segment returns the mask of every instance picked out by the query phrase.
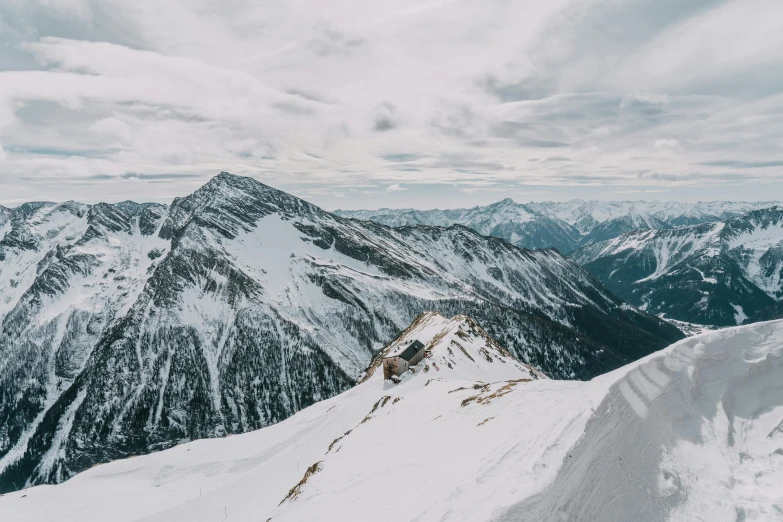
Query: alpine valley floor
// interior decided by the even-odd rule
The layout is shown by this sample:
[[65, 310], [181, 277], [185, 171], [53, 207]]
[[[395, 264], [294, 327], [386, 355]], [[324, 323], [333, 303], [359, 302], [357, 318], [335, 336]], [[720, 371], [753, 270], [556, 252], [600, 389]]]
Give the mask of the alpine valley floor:
[[348, 391], [307, 408], [274, 426], [227, 438], [196, 441], [153, 454], [97, 466], [60, 485], [35, 487], [0, 496], [0, 521], [169, 521], [478, 521], [564, 520], [575, 521], [693, 521], [782, 520], [783, 512], [783, 320], [707, 332], [679, 342], [659, 352], [587, 382], [552, 380], [516, 360], [469, 318], [425, 314], [386, 349], [411, 339], [424, 340], [430, 355], [397, 386], [371, 367], [364, 381]]

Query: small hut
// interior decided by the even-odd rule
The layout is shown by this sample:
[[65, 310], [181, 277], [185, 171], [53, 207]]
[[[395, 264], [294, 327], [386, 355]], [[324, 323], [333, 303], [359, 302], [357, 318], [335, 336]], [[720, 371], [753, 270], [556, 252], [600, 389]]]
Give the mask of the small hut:
[[398, 377], [410, 368], [415, 365], [423, 359], [425, 353], [424, 344], [417, 340], [411, 340], [397, 347], [388, 354], [383, 360], [384, 379], [390, 379], [394, 376]]

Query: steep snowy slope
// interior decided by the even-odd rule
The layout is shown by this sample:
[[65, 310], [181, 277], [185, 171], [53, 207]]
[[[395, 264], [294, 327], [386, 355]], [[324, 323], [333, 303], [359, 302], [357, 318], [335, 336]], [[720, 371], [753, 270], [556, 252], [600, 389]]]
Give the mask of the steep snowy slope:
[[11, 230], [11, 224], [12, 210], [6, 207], [0, 206], [0, 241], [4, 237], [7, 232]]
[[[38, 266], [1, 323], [0, 355], [0, 491], [64, 479], [97, 463], [169, 447], [183, 441], [243, 432], [279, 422], [305, 407], [350, 388], [383, 344], [425, 309], [474, 316], [517, 357], [556, 378], [589, 378], [643, 356], [683, 336], [675, 327], [629, 306], [605, 290], [592, 276], [553, 250], [526, 251], [463, 227], [390, 227], [337, 217], [297, 198], [257, 182], [223, 173], [189, 196], [175, 200], [169, 208], [126, 203], [85, 208], [78, 234], [56, 246]], [[7, 256], [28, 255], [21, 246], [7, 246]]]
[[[163, 206], [130, 204], [85, 206], [70, 204], [41, 206], [29, 215], [18, 214], [13, 230], [0, 244], [5, 258], [0, 266], [6, 302], [14, 305], [2, 319], [0, 335], [0, 471], [23, 456], [34, 430], [47, 420], [45, 416], [81, 373], [90, 357], [93, 348], [116, 317], [124, 315], [141, 292], [156, 258], [166, 250], [168, 244], [155, 235], [164, 211]], [[50, 468], [63, 440], [55, 440], [41, 458], [37, 473], [45, 476], [52, 472], [57, 479], [65, 478], [61, 471]]]
[[413, 337], [428, 344], [429, 356], [396, 386], [375, 372], [355, 388], [304, 410], [275, 426], [225, 439], [197, 441], [158, 453], [98, 466], [59, 486], [41, 486], [0, 497], [0, 519], [20, 522], [69, 521], [165, 522], [232, 521], [430, 521], [515, 522], [522, 520], [726, 522], [779, 519], [783, 510], [783, 387], [783, 321], [720, 330], [693, 337], [588, 383], [548, 380], [522, 365], [516, 365], [468, 319], [427, 316], [403, 334], [397, 343]]
[[572, 253], [571, 257], [595, 275], [612, 290], [632, 303], [654, 313], [689, 322], [721, 326], [739, 324], [760, 311], [773, 306], [783, 298], [783, 207], [776, 206], [751, 212], [743, 216], [726, 221], [670, 230], [632, 232], [614, 239], [586, 246]]
[[530, 209], [508, 198], [492, 205], [462, 209], [447, 210], [381, 209], [377, 211], [348, 211], [336, 210], [335, 214], [345, 217], [368, 220], [394, 227], [410, 225], [428, 225], [447, 226], [459, 224], [469, 227], [484, 235], [502, 238], [514, 245], [524, 248], [542, 248], [553, 247], [564, 253], [568, 253], [576, 247], [579, 233], [576, 229], [556, 218], [551, 218]]
[[45, 267], [60, 245], [67, 246], [77, 241], [87, 228], [87, 206], [72, 202], [57, 205], [52, 203], [27, 203], [7, 213], [8, 221], [0, 227], [3, 232], [0, 242], [0, 317], [9, 312], [24, 292], [31, 286], [39, 271]]

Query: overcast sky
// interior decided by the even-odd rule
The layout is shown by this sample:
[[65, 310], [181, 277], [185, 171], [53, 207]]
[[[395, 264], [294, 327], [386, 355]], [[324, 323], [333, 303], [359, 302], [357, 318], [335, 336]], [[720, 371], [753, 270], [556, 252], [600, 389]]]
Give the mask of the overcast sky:
[[251, 176], [328, 208], [431, 207], [473, 206], [511, 197], [518, 201], [584, 199], [783, 199], [783, 149], [783, 11], [780, 0], [439, 0], [382, 2], [369, 0], [0, 0], [0, 204], [12, 206], [30, 200], [118, 201], [126, 199], [166, 201], [191, 192], [221, 170]]

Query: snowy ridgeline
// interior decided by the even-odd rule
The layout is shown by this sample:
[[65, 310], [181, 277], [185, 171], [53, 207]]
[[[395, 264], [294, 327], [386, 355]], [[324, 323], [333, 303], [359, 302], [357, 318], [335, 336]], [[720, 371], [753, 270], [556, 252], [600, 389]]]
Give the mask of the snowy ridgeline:
[[783, 508], [783, 320], [704, 333], [588, 382], [552, 381], [516, 361], [467, 317], [448, 319], [433, 314], [422, 316], [385, 351], [414, 338], [427, 345], [428, 356], [396, 386], [371, 369], [363, 382], [347, 392], [311, 406], [275, 426], [224, 439], [197, 441], [155, 454], [97, 466], [60, 485], [36, 487], [0, 497], [0, 520], [159, 521], [378, 521], [661, 520], [692, 521], [780, 520]]
[[373, 221], [391, 226], [430, 225], [445, 226], [461, 224], [484, 234], [502, 238], [517, 246], [529, 248], [555, 247], [565, 254], [578, 247], [618, 237], [630, 231], [664, 229], [723, 221], [760, 209], [781, 204], [775, 201], [757, 202], [729, 202], [723, 201], [688, 203], [668, 201], [593, 201], [575, 200], [564, 202], [531, 202], [523, 204], [507, 199], [493, 204], [464, 209], [432, 210], [400, 209], [358, 210], [338, 210], [334, 212], [341, 216]]

